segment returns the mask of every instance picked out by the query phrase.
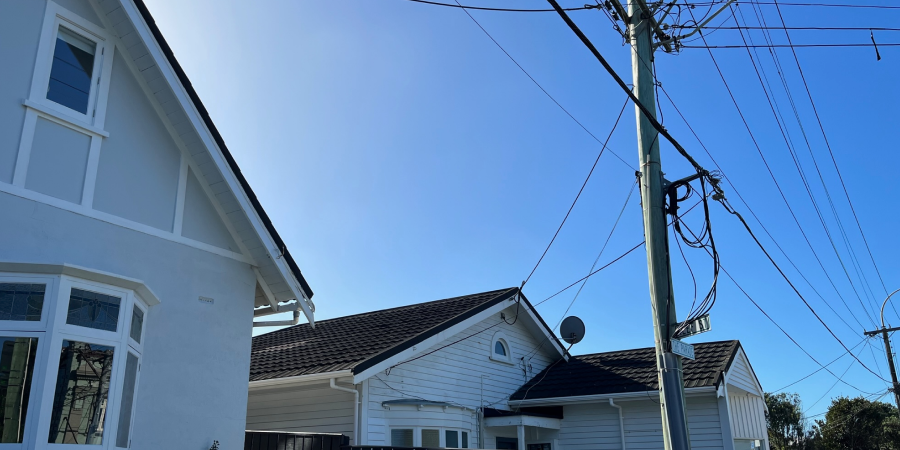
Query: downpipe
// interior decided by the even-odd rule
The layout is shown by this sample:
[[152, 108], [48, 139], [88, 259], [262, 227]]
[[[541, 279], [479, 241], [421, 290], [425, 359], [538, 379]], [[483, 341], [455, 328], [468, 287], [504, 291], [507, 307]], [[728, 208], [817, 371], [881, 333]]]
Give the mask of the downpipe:
[[352, 445], [356, 445], [360, 442], [358, 421], [359, 405], [359, 392], [354, 388], [348, 388], [336, 385], [336, 378], [331, 378], [329, 384], [330, 388], [336, 390], [354, 394], [353, 423], [354, 436]]
[[624, 420], [622, 406], [615, 404], [613, 398], [608, 398], [609, 404], [613, 407], [618, 409], [618, 413], [620, 425], [620, 429], [622, 446], [622, 450], [626, 450], [625, 435]]

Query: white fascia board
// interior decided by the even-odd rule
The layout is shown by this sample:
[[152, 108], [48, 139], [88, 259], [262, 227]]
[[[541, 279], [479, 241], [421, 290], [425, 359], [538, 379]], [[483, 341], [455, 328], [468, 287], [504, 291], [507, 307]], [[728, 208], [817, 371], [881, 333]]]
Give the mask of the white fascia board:
[[122, 8], [131, 21], [167, 82], [170, 86], [208, 151], [211, 158], [219, 169], [225, 180], [257, 234], [265, 245], [268, 254], [298, 301], [310, 325], [314, 328], [314, 307], [283, 258], [271, 257], [280, 253], [272, 238], [227, 162], [222, 151], [216, 143], [211, 131], [207, 127], [200, 114], [178, 77], [136, 6], [131, 0], [122, 0]]
[[66, 275], [86, 280], [110, 285], [132, 290], [139, 295], [148, 306], [153, 306], [160, 303], [159, 299], [143, 281], [129, 277], [108, 272], [64, 263], [58, 264], [42, 263], [0, 262], [0, 272], [54, 275]]
[[559, 430], [561, 426], [560, 419], [554, 418], [539, 417], [524, 415], [516, 415], [514, 416], [492, 417], [484, 418], [484, 427], [491, 427], [519, 426], [520, 425]]
[[[604, 394], [564, 397], [546, 398], [526, 400], [511, 400], [507, 403], [512, 407], [543, 406], [551, 406], [572, 404], [608, 402], [611, 397], [614, 401], [620, 401], [651, 400], [658, 401], [659, 392], [655, 391], [642, 391], [637, 392], [610, 394]], [[715, 395], [717, 389], [713, 386], [689, 388], [684, 390], [685, 396], [699, 396], [711, 394]]]
[[562, 359], [563, 357], [567, 362], [569, 358], [565, 350], [561, 345], [559, 341], [555, 336], [552, 331], [545, 327], [538, 316], [536, 311], [531, 307], [526, 307], [525, 309], [527, 316], [532, 322], [532, 326], [538, 328], [542, 334], [544, 338], [550, 342], [552, 347]]
[[394, 365], [412, 358], [451, 338], [453, 336], [515, 304], [516, 297], [513, 296], [459, 323], [428, 338], [421, 342], [407, 348], [395, 355], [353, 376], [353, 384], [357, 384]]
[[249, 389], [254, 389], [272, 387], [279, 387], [303, 384], [318, 381], [323, 381], [331, 379], [346, 378], [353, 377], [350, 370], [338, 371], [312, 374], [266, 380], [252, 381], [249, 382]]

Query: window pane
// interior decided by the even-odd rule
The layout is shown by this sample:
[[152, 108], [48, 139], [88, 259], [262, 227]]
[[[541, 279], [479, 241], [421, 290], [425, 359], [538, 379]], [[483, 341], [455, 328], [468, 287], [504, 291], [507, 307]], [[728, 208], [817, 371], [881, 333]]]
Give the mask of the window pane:
[[94, 444], [102, 444], [105, 417], [114, 352], [114, 347], [64, 340], [63, 339], [50, 425], [49, 443]]
[[445, 430], [445, 447], [450, 448], [459, 448], [458, 436], [458, 432], [453, 430]]
[[128, 448], [129, 437], [135, 390], [135, 386], [138, 368], [138, 357], [129, 352], [127, 356], [123, 392], [120, 409], [116, 439], [116, 446], [122, 448]]
[[499, 355], [506, 356], [506, 350], [502, 342], [498, 340], [495, 344], [494, 352]]
[[469, 445], [468, 437], [468, 433], [464, 431], [460, 433], [462, 434], [461, 443], [462, 444], [460, 448], [465, 448], [465, 449], [469, 448], [468, 443]]
[[422, 443], [422, 447], [431, 448], [440, 448], [440, 435], [439, 430], [435, 429], [422, 429], [421, 432]]
[[21, 443], [28, 406], [38, 340], [37, 338], [15, 337], [0, 337], [0, 409], [3, 413], [3, 419], [0, 423], [0, 443]]
[[46, 286], [42, 284], [18, 283], [0, 283], [0, 320], [23, 321], [40, 321]]
[[401, 447], [413, 447], [413, 429], [391, 429], [391, 445]]
[[47, 94], [48, 99], [85, 114], [87, 110], [96, 48], [96, 44], [63, 27], [60, 27], [55, 47]]
[[139, 343], [141, 342], [141, 337], [143, 321], [144, 313], [141, 309], [136, 306], [133, 308], [132, 323], [131, 321], [130, 335], [131, 339]]
[[68, 309], [67, 324], [103, 330], [116, 332], [121, 299], [113, 296], [72, 288]]

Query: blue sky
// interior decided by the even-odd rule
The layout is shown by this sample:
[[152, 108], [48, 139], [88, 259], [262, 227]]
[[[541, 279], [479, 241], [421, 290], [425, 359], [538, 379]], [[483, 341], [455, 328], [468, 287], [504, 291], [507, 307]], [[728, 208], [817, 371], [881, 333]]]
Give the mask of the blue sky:
[[[559, 224], [601, 147], [551, 101], [460, 10], [399, 0], [221, 2], [148, 0], [149, 8], [235, 156], [314, 289], [318, 320], [327, 318], [518, 285], [527, 276]], [[801, 131], [767, 49], [758, 52], [802, 167], [855, 288], [851, 286], [812, 205], [745, 49], [712, 50], [762, 151], [835, 287], [829, 282], [787, 210], [705, 49], [686, 49], [677, 55], [657, 54], [658, 78], [740, 193], [811, 284], [838, 313], [832, 312], [770, 241], [727, 183], [724, 190], [814, 309], [849, 348], [862, 341], [862, 330], [847, 308], [870, 330], [872, 305], [886, 297], [848, 205], [789, 48], [776, 50], [803, 127]], [[879, 62], [872, 47], [796, 49], [834, 155], [888, 290], [899, 288], [895, 168], [900, 162], [894, 138], [900, 49], [881, 46]], [[600, 139], [607, 137], [626, 97], [555, 13], [471, 12], [474, 16], [550, 94]], [[634, 108], [629, 106], [608, 146], [629, 164], [606, 152], [562, 232], [524, 291], [535, 304], [586, 274], [606, 238], [634, 180], [637, 158]], [[846, 353], [761, 254], [735, 217], [713, 203], [712, 224], [723, 265], [756, 301], [815, 358], [824, 363]], [[644, 250], [638, 250], [592, 278], [569, 312], [585, 319], [589, 334], [572, 352], [587, 353], [653, 345]], [[740, 339], [765, 389], [774, 390], [818, 369], [723, 276], [712, 316], [713, 331], [689, 341]], [[781, 8], [788, 26], [888, 27], [900, 20], [900, 11], [786, 6]], [[630, 82], [630, 54], [606, 17], [596, 10], [570, 13], [625, 80]], [[825, 411], [830, 396], [859, 394], [823, 371], [789, 389], [801, 393], [810, 415]], [[599, 264], [605, 264], [642, 240], [640, 206], [635, 192]], [[707, 169], [715, 166], [664, 97], [661, 121]], [[846, 355], [830, 369], [866, 392], [884, 392], [886, 384]], [[793, 31], [794, 43], [868, 43], [869, 31]], [[693, 282], [673, 240], [673, 270], [680, 318], [694, 297]], [[711, 261], [703, 251], [685, 248], [702, 297], [711, 280]], [[813, 163], [817, 163], [867, 283], [859, 280]], [[666, 143], [662, 148], [663, 169], [671, 180], [691, 174], [688, 165]], [[865, 365], [889, 378], [880, 343], [855, 347]], [[546, 320], [555, 325], [574, 296], [574, 289], [538, 306]], [[546, 8], [539, 0], [470, 0], [471, 5]], [[720, 29], [708, 37], [710, 44], [739, 44], [738, 32]], [[897, 33], [875, 32], [879, 43], [900, 42]], [[774, 7], [762, 6], [768, 24], [780, 24]], [[696, 228], [702, 217], [696, 210], [685, 219]], [[748, 23], [755, 25], [753, 8], [743, 6]], [[783, 33], [772, 32], [779, 44], [786, 42]], [[806, 132], [815, 161], [803, 141]], [[900, 324], [892, 310], [886, 320]]]

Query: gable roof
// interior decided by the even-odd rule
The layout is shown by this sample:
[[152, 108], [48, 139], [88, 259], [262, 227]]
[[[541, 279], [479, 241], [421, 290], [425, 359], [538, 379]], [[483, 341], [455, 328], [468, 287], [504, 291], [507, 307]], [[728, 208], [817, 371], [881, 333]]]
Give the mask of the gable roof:
[[179, 80], [212, 136], [241, 187], [283, 257], [307, 298], [311, 299], [314, 293], [299, 268], [246, 179], [226, 145], [222, 137], [183, 69], [175, 57], [173, 52], [155, 22], [143, 0], [133, 0], [143, 19]]
[[[518, 287], [498, 290], [428, 302], [337, 318], [317, 322], [315, 330], [306, 323], [254, 337], [251, 353], [250, 381], [257, 381], [347, 370], [357, 374], [415, 345], [496, 305], [513, 298], [519, 293]], [[527, 308], [532, 308], [525, 296], [518, 296]], [[540, 324], [549, 330], [545, 323]]]
[[[638, 349], [573, 356], [567, 361], [552, 365], [534, 377], [510, 397], [511, 401], [522, 400], [626, 393], [658, 390], [658, 379], [655, 353], [655, 349], [651, 347]], [[725, 372], [737, 354], [741, 344], [736, 340], [694, 344], [696, 360], [683, 359], [684, 388], [717, 386]]]

